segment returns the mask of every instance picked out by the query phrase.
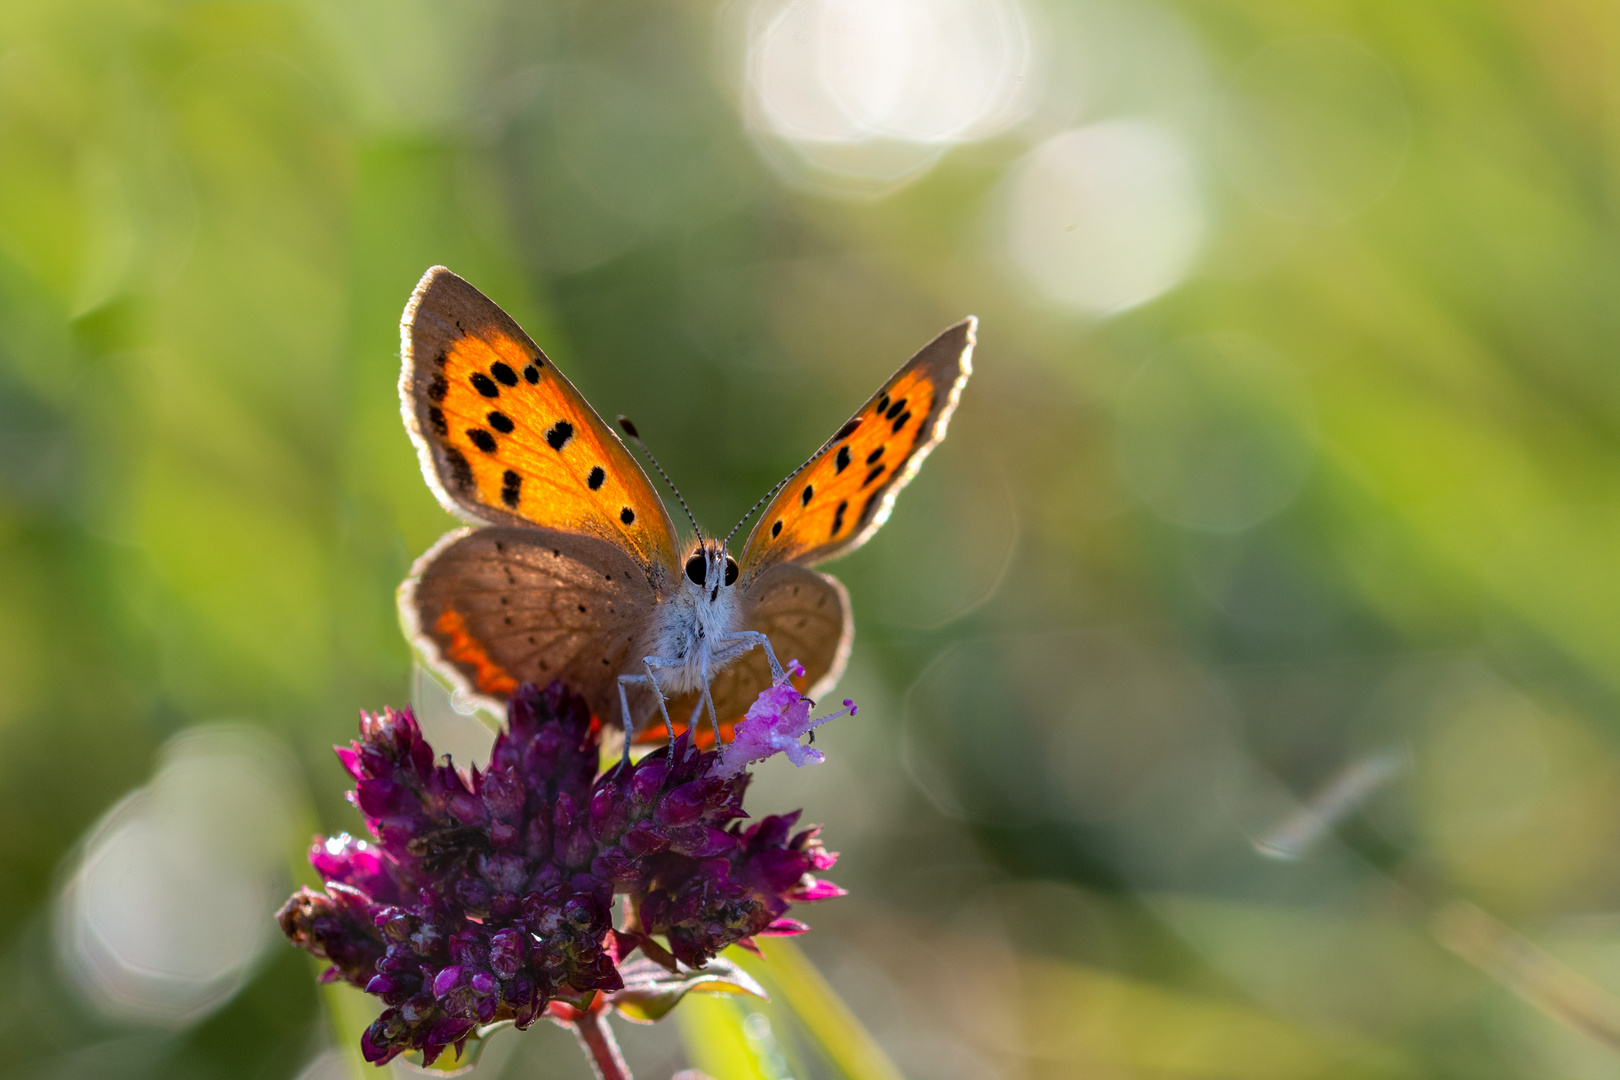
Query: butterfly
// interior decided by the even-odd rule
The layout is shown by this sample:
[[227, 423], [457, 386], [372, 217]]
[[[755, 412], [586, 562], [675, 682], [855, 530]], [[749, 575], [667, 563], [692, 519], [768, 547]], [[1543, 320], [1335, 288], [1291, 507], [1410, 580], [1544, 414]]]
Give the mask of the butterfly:
[[470, 524], [445, 535], [417, 560], [397, 593], [402, 626], [420, 661], [467, 699], [500, 714], [519, 683], [562, 681], [585, 698], [597, 720], [649, 738], [698, 726], [706, 709], [712, 731], [725, 736], [763, 689], [784, 675], [779, 657], [797, 658], [805, 672], [794, 684], [812, 699], [831, 688], [846, 664], [854, 632], [849, 596], [840, 582], [809, 567], [858, 548], [885, 522], [898, 494], [943, 436], [970, 372], [977, 320], [969, 317], [944, 331], [897, 371], [809, 460], [762, 500], [766, 507], [737, 553], [719, 538], [682, 539], [652, 484], [624, 443], [502, 308], [448, 269], [434, 266], [417, 285], [402, 315], [401, 409], [427, 483], [444, 507]]

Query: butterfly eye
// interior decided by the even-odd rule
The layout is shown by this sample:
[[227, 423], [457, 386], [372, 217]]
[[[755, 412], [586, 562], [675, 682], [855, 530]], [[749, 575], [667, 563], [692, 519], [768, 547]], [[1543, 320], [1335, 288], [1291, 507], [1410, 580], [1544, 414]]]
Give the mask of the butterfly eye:
[[704, 585], [706, 573], [706, 556], [700, 551], [689, 559], [685, 567], [685, 576], [694, 584], [700, 586]]
[[734, 559], [727, 555], [726, 562], [724, 580], [724, 585], [731, 586], [736, 582], [739, 572], [738, 566]]

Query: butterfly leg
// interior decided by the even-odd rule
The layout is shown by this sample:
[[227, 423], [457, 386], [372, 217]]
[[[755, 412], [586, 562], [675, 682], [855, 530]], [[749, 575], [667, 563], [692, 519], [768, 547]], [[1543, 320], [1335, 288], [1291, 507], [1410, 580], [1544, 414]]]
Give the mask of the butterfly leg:
[[674, 729], [667, 707], [666, 699], [657, 681], [655, 673], [655, 668], [681, 667], [687, 662], [681, 658], [671, 658], [652, 656], [643, 657], [643, 664], [646, 671], [645, 682], [652, 686], [672, 744], [674, 739]]
[[627, 675], [619, 675], [617, 680], [622, 712], [622, 725], [624, 733], [623, 761], [626, 769], [628, 769], [632, 744], [636, 734], [629, 707], [626, 690], [627, 684], [643, 685], [651, 681], [647, 675]]
[[677, 666], [682, 661], [659, 657], [643, 657], [646, 675], [623, 674], [617, 680], [621, 704], [623, 728], [625, 732], [624, 760], [628, 761], [634, 731], [626, 693], [626, 685], [649, 685], [654, 692], [671, 744], [674, 740], [674, 728], [667, 709], [666, 700], [656, 680], [655, 667]]
[[706, 704], [714, 734], [715, 746], [717, 751], [723, 746], [723, 742], [716, 709], [714, 705], [710, 688], [710, 679], [706, 658], [700, 658], [700, 669], [701, 691], [696, 714], [694, 715], [693, 728]]
[[746, 645], [737, 651], [739, 656], [755, 645], [763, 649], [768, 659], [774, 680], [779, 680], [783, 677], [784, 671], [774, 652], [768, 637], [760, 631], [738, 631], [719, 640], [722, 645]]

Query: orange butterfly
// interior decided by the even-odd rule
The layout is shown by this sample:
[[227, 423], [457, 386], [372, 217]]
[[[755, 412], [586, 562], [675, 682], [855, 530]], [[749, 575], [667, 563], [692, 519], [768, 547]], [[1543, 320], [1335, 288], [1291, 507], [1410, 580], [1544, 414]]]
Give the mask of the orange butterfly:
[[726, 731], [781, 671], [778, 656], [797, 658], [807, 671], [798, 689], [815, 697], [830, 688], [844, 668], [854, 631], [847, 592], [836, 580], [807, 567], [857, 548], [885, 522], [899, 492], [940, 440], [970, 373], [976, 321], [971, 317], [944, 331], [906, 363], [811, 459], [778, 487], [735, 559], [722, 539], [683, 540], [647, 477], [621, 441], [545, 355], [493, 301], [441, 266], [422, 276], [402, 319], [401, 406], [428, 484], [446, 508], [474, 524], [446, 535], [417, 561], [397, 594], [402, 623], [421, 660], [464, 694], [499, 712], [519, 682], [560, 679], [584, 696], [597, 717], [636, 733], [658, 711], [669, 730], [698, 724], [705, 709], [716, 730]]

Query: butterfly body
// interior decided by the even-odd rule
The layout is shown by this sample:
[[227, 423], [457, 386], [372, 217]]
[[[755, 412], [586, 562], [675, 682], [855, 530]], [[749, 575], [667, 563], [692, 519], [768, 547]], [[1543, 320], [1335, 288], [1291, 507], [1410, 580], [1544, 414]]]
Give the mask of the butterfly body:
[[[688, 570], [681, 575], [680, 584], [655, 615], [651, 650], [643, 660], [654, 662], [659, 689], [672, 696], [696, 691], [707, 685], [709, 672], [717, 672], [752, 645], [752, 641], [738, 638], [749, 631], [735, 586], [736, 566], [718, 541], [699, 542], [684, 563]], [[726, 581], [728, 561], [731, 568], [731, 583]]]
[[437, 266], [419, 282], [402, 319], [401, 407], [428, 483], [443, 505], [472, 525], [446, 535], [416, 562], [398, 594], [402, 624], [422, 662], [456, 690], [496, 712], [520, 682], [562, 680], [584, 696], [600, 719], [639, 733], [656, 714], [672, 725], [694, 724], [704, 711], [723, 730], [783, 671], [778, 657], [798, 659], [806, 670], [800, 689], [814, 696], [831, 687], [847, 660], [854, 626], [847, 594], [837, 580], [808, 568], [862, 544], [886, 519], [896, 495], [941, 437], [970, 371], [973, 320], [949, 328], [902, 367], [771, 499], [738, 552], [714, 537], [681, 543], [665, 506], [627, 448], [512, 319], [464, 280]]

